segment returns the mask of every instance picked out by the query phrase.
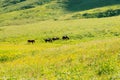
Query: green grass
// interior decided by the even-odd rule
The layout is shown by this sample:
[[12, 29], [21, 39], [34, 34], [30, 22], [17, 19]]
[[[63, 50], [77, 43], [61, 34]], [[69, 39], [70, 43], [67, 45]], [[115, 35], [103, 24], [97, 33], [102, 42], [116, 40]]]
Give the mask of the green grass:
[[[92, 0], [94, 1], [86, 0], [2, 0], [0, 3], [0, 80], [120, 80], [120, 21], [120, 15], [119, 17], [120, 11], [120, 0], [108, 0], [110, 1], [102, 0]], [[45, 43], [44, 39], [48, 38], [52, 38], [54, 37], [58, 37], [61, 39], [50, 43]], [[71, 38], [68, 40], [62, 40], [62, 35], [66, 35]], [[35, 44], [30, 44], [26, 41], [31, 39], [35, 39]]]
[[[55, 21], [51, 20], [38, 22], [36, 23], [32, 23], [20, 25], [8, 26], [0, 27], [0, 79], [17, 80], [25, 79], [26, 80], [32, 79], [39, 80], [45, 80], [43, 79], [50, 80], [98, 80], [119, 80], [120, 78], [120, 46], [120, 25], [119, 20], [120, 22], [120, 16], [108, 18], [104, 18], [96, 19], [98, 18], [90, 19], [66, 20], [67, 21]], [[43, 39], [56, 36], [61, 38], [64, 35], [68, 35], [70, 38], [70, 40], [65, 40], [65, 41], [61, 39], [57, 41], [55, 41], [51, 43], [45, 43]], [[37, 43], [33, 44], [28, 44], [27, 41], [29, 39], [35, 39]]]
[[[102, 79], [106, 80], [117, 79], [119, 80], [119, 74], [120, 68], [119, 61], [119, 44], [120, 46], [119, 38], [116, 39], [96, 40], [85, 42], [80, 43], [72, 45], [65, 45], [57, 46], [54, 44], [51, 45], [51, 47], [48, 43], [47, 47], [48, 45], [50, 48], [45, 47], [47, 46], [36, 45], [12, 45], [4, 45], [3, 44], [2, 49], [9, 49], [9, 51], [9, 52], [13, 52], [10, 49], [14, 50], [14, 55], [14, 56], [16, 59], [9, 58], [13, 61], [9, 60], [0, 63], [1, 70], [0, 73], [1, 78], [3, 79], [3, 77], [7, 78], [8, 79], [14, 79], [12, 78], [19, 79], [33, 79], [33, 78], [38, 80], [47, 79], [47, 80], [52, 79], [50, 80], [59, 79], [65, 79], [63, 80], [70, 79], [94, 79], [98, 80]], [[7, 57], [11, 57], [10, 53], [3, 53], [3, 54], [7, 54]], [[15, 57], [15, 53], [17, 56], [21, 56], [22, 55], [22, 57]], [[22, 54], [19, 54], [15, 51], [16, 50]], [[6, 47], [8, 46], [12, 48], [10, 48]], [[40, 49], [43, 48], [45, 49]]]
[[[89, 39], [99, 39], [111, 37], [119, 37], [120, 35], [119, 28], [119, 17], [120, 19], [119, 15], [118, 17], [107, 18], [95, 19], [85, 19], [77, 20], [61, 21], [51, 21], [53, 20], [38, 22], [40, 23], [33, 23], [24, 25], [14, 26], [9, 26], [1, 27], [0, 30], [1, 28], [0, 34], [0, 38], [1, 42], [6, 42], [17, 43], [21, 43], [25, 44], [27, 39], [34, 39], [39, 43], [44, 42], [43, 39], [50, 37], [52, 37], [57, 36], [61, 38], [63, 35], [67, 35], [71, 37], [71, 41], [68, 41], [68, 43], [71, 42], [71, 43], [73, 42], [74, 44], [74, 40], [81, 41], [83, 41]], [[60, 42], [62, 43], [61, 39]], [[59, 44], [59, 41], [58, 42]]]

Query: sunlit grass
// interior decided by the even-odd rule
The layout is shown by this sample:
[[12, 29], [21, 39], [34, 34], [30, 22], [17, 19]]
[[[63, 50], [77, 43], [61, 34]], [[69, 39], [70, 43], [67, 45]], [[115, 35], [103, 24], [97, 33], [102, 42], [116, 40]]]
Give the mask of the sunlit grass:
[[[36, 48], [35, 50], [31, 48], [36, 46], [37, 45], [27, 46], [27, 49], [22, 51], [17, 51], [19, 52], [23, 55], [27, 55], [28, 56], [23, 56], [12, 61], [6, 61], [3, 63], [1, 63], [1, 74], [2, 72], [1, 77], [5, 77], [12, 79], [12, 78], [21, 79], [23, 78], [28, 79], [33, 79], [31, 78], [38, 79], [51, 79], [52, 76], [53, 78], [53, 80], [56, 79], [92, 79], [94, 78], [98, 80], [101, 79], [105, 79], [107, 80], [111, 78], [119, 78], [119, 71], [120, 67], [119, 62], [120, 61], [119, 58], [120, 39], [118, 38], [114, 39], [98, 40], [93, 41], [85, 42], [77, 44], [71, 45], [62, 45], [58, 47], [53, 47], [49, 48], [43, 47], [45, 49], [41, 49], [40, 50], [41, 46], [37, 46], [40, 48], [38, 49]], [[11, 49], [16, 50], [17, 50], [17, 48], [21, 49], [21, 47], [19, 46], [17, 46]], [[23, 51], [27, 51], [26, 50], [30, 53], [23, 53]], [[13, 54], [13, 56], [17, 54], [17, 55], [20, 55], [15, 52], [16, 54]], [[24, 44], [23, 46], [21, 45], [24, 49], [25, 48]], [[2, 49], [6, 49], [4, 46]], [[9, 52], [8, 55], [6, 56], [10, 56]]]
[[[120, 18], [119, 16], [117, 17], [108, 18], [94, 19], [83, 19], [79, 20], [59, 21], [45, 21], [37, 23], [24, 25], [16, 26], [9, 26], [1, 27], [0, 30], [0, 79], [5, 79], [3, 78], [14, 80], [12, 79], [19, 80], [23, 79], [27, 80], [29, 79], [42, 80], [46, 79], [47, 80], [88, 80], [102, 80], [100, 79], [107, 80], [114, 80], [120, 79], [120, 45], [120, 30], [119, 32], [120, 26], [119, 28], [120, 24], [119, 22]], [[45, 43], [44, 39], [47, 38], [51, 38], [56, 36], [61, 38], [60, 39], [60, 40], [52, 42], [53, 43]], [[70, 40], [63, 40], [61, 39], [63, 35], [68, 35], [70, 38]], [[30, 44], [26, 42], [30, 39], [35, 39], [35, 44]]]

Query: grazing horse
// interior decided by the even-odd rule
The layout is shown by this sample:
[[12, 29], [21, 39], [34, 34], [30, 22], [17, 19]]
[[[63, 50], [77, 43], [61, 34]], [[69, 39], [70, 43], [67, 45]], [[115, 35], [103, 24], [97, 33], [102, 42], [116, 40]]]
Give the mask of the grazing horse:
[[63, 36], [62, 39], [65, 40], [69, 40], [69, 37], [67, 36]]
[[55, 37], [52, 38], [53, 41], [58, 40], [61, 38]]
[[28, 43], [33, 43], [31, 44], [35, 43], [35, 40], [27, 40]]
[[46, 42], [52, 42], [52, 39], [50, 38], [48, 38], [43, 40]]

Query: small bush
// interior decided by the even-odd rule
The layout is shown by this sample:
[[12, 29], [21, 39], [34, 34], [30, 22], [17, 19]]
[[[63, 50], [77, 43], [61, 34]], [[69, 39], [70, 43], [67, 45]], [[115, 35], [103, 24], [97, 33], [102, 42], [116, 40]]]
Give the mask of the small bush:
[[0, 58], [0, 62], [4, 62], [9, 60], [8, 56], [1, 56]]
[[84, 37], [93, 37], [95, 36], [91, 33], [89, 32], [85, 34], [84, 33]]
[[25, 9], [34, 8], [34, 6], [32, 5], [25, 5], [20, 8], [21, 9]]
[[111, 32], [111, 34], [115, 36], [119, 36], [120, 34], [119, 32]]
[[104, 12], [94, 13], [85, 13], [81, 15], [85, 18], [97, 18], [108, 17], [120, 15], [120, 9], [113, 10], [111, 9]]

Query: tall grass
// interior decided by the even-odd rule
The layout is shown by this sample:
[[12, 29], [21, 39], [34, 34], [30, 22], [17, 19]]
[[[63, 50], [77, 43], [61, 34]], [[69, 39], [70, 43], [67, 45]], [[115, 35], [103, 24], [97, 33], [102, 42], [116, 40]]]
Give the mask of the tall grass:
[[[119, 80], [120, 78], [120, 63], [119, 65], [120, 59], [120, 33], [119, 29], [120, 24], [119, 22], [120, 18], [119, 16], [117, 17], [108, 18], [94, 19], [84, 19], [78, 20], [56, 21], [51, 21], [53, 20], [38, 22], [40, 23], [33, 23], [25, 25], [14, 26], [10, 26], [0, 27], [0, 79], [21, 80], [21, 79], [30, 80], [28, 79], [42, 80], [46, 79], [47, 80], [98, 80], [104, 79], [102, 80]], [[51, 43], [45, 43], [43, 39], [56, 36], [61, 38], [64, 35], [68, 35], [70, 38], [70, 40], [65, 40], [65, 41], [61, 39], [57, 41], [55, 41]], [[29, 39], [35, 39], [37, 43], [33, 44], [28, 44], [27, 41]]]
[[[5, 76], [6, 79], [36, 79], [40, 80], [45, 79], [49, 80], [50, 78], [51, 80], [58, 79], [64, 79], [62, 80], [71, 79], [95, 79], [97, 80], [102, 79], [106, 80], [115, 79], [119, 79], [119, 72], [120, 68], [119, 61], [120, 61], [118, 57], [119, 57], [119, 48], [120, 43], [119, 38], [116, 39], [112, 38], [114, 39], [99, 40], [95, 40], [87, 42], [84, 42], [72, 45], [66, 44], [68, 45], [63, 45], [55, 47], [56, 45], [57, 44], [52, 44], [50, 48], [46, 48], [45, 43], [44, 46], [38, 45], [32, 45], [28, 46], [23, 45], [17, 46], [10, 48], [8, 48], [9, 50], [9, 52], [13, 52], [9, 49], [15, 50], [18, 50], [19, 54], [18, 53], [14, 51], [15, 54], [12, 54], [12, 57], [16, 55], [18, 55], [19, 57], [15, 57], [15, 59], [11, 61], [12, 60], [8, 60], [0, 63], [1, 70], [0, 71], [1, 75], [0, 75], [2, 80]], [[10, 53], [9, 53], [3, 52], [2, 55], [7, 54], [6, 56], [9, 57], [11, 56]], [[8, 49], [4, 46], [8, 46], [6, 45], [5, 44], [2, 48], [3, 50], [6, 49]], [[13, 46], [15, 45], [11, 45], [9, 46]], [[20, 55], [21, 55], [23, 56], [20, 57]]]

